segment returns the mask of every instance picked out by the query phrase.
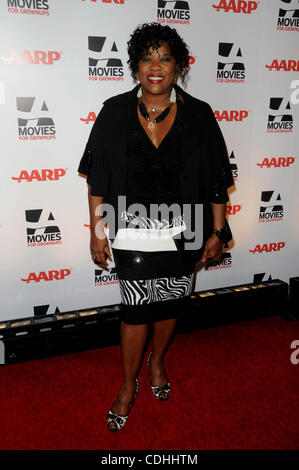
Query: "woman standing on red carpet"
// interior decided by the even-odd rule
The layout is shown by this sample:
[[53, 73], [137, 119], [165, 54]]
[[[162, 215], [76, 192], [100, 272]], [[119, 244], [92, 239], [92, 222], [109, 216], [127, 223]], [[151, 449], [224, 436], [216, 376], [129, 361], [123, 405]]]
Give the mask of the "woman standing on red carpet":
[[[150, 325], [153, 324], [152, 350], [148, 356], [147, 362], [152, 392], [158, 400], [167, 400], [170, 395], [170, 383], [166, 374], [163, 359], [174, 333], [178, 317], [184, 310], [185, 302], [193, 288], [195, 263], [199, 261], [202, 266], [209, 260], [218, 261], [224, 244], [231, 238], [225, 218], [226, 210], [227, 188], [233, 184], [225, 143], [211, 107], [205, 102], [192, 97], [176, 84], [179, 77], [184, 82], [189, 69], [188, 62], [188, 48], [175, 29], [156, 23], [142, 25], [134, 31], [128, 44], [129, 62], [132, 76], [140, 82], [134, 89], [106, 100], [94, 125], [78, 170], [88, 175], [91, 236], [91, 252], [95, 262], [104, 269], [108, 269], [107, 258], [112, 261], [108, 239], [103, 229], [98, 230], [102, 215], [95, 215], [96, 207], [108, 202], [127, 224], [125, 228], [119, 229], [116, 221], [116, 237], [109, 234], [121, 295], [121, 343], [123, 378], [118, 395], [107, 415], [108, 427], [111, 431], [118, 431], [124, 426], [139, 389], [138, 375], [141, 365]], [[172, 238], [173, 234], [186, 230], [185, 213], [181, 217], [151, 218], [151, 207], [162, 203], [168, 206], [201, 203], [204, 207], [203, 245], [200, 249], [187, 251], [183, 242]], [[158, 231], [167, 235], [165, 240], [154, 240], [151, 236], [133, 241], [131, 237], [133, 221], [134, 229], [143, 229], [149, 236]], [[149, 217], [138, 217], [135, 211], [126, 210], [135, 202], [145, 208]], [[118, 198], [121, 194], [126, 196], [126, 209], [119, 214]]]

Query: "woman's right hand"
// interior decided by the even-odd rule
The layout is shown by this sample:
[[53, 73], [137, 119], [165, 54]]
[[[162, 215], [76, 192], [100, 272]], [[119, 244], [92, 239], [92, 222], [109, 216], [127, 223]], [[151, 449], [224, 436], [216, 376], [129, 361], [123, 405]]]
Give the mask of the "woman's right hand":
[[105, 270], [108, 270], [108, 264], [106, 259], [108, 258], [112, 262], [112, 258], [111, 254], [107, 237], [100, 239], [94, 234], [96, 233], [91, 233], [90, 245], [90, 249], [92, 257], [93, 257], [93, 261]]

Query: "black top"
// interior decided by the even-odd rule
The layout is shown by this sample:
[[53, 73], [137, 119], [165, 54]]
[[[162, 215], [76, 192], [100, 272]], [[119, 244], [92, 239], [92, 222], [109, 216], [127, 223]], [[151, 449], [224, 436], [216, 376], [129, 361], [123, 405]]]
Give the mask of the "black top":
[[[209, 104], [190, 95], [177, 85], [175, 85], [176, 92], [183, 96], [184, 118], [181, 142], [180, 155], [182, 163], [180, 178], [183, 201], [194, 203], [202, 203], [206, 204], [210, 202], [219, 203], [228, 201], [227, 189], [234, 184], [225, 142], [221, 131], [212, 109]], [[128, 140], [128, 117], [132, 104], [136, 102], [136, 97], [140, 84], [131, 91], [114, 96], [106, 100], [93, 126], [78, 168], [79, 172], [87, 175], [87, 182], [91, 187], [91, 196], [102, 196], [116, 208], [118, 200], [118, 195], [124, 193], [126, 148]]]
[[[180, 176], [180, 185], [182, 201], [193, 206], [199, 203], [203, 205], [203, 241], [207, 240], [213, 229], [213, 216], [210, 202], [219, 203], [228, 201], [227, 189], [234, 184], [227, 151], [223, 136], [211, 106], [206, 102], [192, 96], [180, 87], [175, 85], [176, 92], [182, 96], [183, 100], [184, 119], [182, 125], [180, 152], [181, 163]], [[137, 113], [136, 96], [140, 87], [140, 83], [130, 91], [116, 95], [106, 100], [93, 126], [83, 155], [79, 165], [78, 171], [87, 175], [87, 182], [90, 186], [90, 195], [95, 196], [103, 196], [105, 201], [114, 209], [112, 219], [118, 211], [119, 196], [125, 194], [126, 165], [127, 147], [129, 137], [128, 126], [132, 102]], [[199, 260], [203, 248], [186, 249], [184, 244], [184, 253], [192, 255], [193, 259]], [[110, 234], [110, 239], [114, 238], [118, 224], [117, 220], [115, 233]]]
[[[164, 203], [168, 205], [181, 202], [180, 186], [179, 177], [181, 164], [179, 151], [183, 116], [183, 104], [179, 99], [177, 102], [177, 110], [175, 119], [170, 129], [157, 149], [141, 125], [137, 112], [137, 99], [129, 117], [126, 178], [125, 185], [126, 204], [128, 212], [131, 213], [128, 206], [135, 203], [143, 204], [147, 211], [146, 216], [150, 218], [150, 204], [156, 204], [160, 205]], [[148, 224], [147, 228], [156, 228], [156, 225]], [[173, 220], [171, 216], [168, 218], [169, 224]], [[157, 218], [161, 221], [161, 216]], [[151, 221], [155, 220], [151, 216]]]

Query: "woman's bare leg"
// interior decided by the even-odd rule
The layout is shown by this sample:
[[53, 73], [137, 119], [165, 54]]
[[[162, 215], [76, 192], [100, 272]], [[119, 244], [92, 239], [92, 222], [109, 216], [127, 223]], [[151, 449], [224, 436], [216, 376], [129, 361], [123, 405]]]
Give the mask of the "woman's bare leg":
[[121, 321], [121, 348], [122, 356], [123, 378], [118, 395], [111, 408], [114, 413], [122, 415], [127, 415], [130, 403], [135, 393], [136, 387], [136, 378], [138, 374], [143, 356], [144, 350], [148, 335], [149, 326], [148, 324], [132, 325], [127, 324]]
[[[164, 372], [163, 367], [163, 360], [166, 349], [170, 342], [173, 336], [177, 321], [177, 317], [173, 319], [171, 319], [155, 322], [154, 322], [153, 326], [152, 349], [152, 355], [150, 359], [150, 367], [152, 378], [152, 386], [158, 386], [163, 385], [167, 382], [167, 378]], [[160, 394], [160, 395], [162, 399], [162, 394]]]

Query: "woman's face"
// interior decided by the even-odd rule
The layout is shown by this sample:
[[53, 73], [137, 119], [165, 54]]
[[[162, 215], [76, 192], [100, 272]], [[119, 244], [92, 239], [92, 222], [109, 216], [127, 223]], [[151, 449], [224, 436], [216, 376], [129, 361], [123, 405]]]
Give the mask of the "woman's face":
[[143, 88], [149, 93], [154, 95], [158, 95], [170, 92], [172, 86], [177, 75], [177, 68], [176, 61], [167, 43], [163, 43], [158, 49], [149, 48], [148, 54], [143, 56], [139, 62], [139, 69], [137, 73], [137, 76]]

